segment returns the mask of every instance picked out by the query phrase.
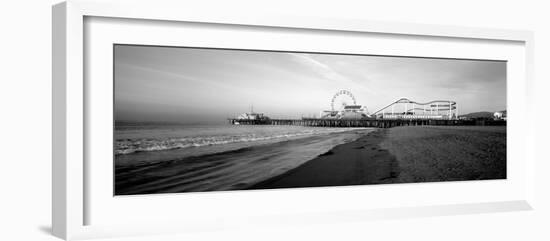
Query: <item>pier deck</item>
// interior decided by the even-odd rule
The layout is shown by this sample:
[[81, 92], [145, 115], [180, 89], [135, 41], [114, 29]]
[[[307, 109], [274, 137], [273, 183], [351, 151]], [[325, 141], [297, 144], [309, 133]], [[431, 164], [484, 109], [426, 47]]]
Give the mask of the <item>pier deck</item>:
[[229, 123], [235, 125], [290, 125], [299, 126], [322, 127], [365, 127], [388, 128], [399, 126], [439, 125], [449, 126], [453, 125], [457, 126], [462, 125], [476, 125], [480, 126], [487, 125], [493, 126], [498, 125], [506, 125], [506, 121], [490, 120], [460, 120], [438, 119], [363, 119], [359, 120], [339, 119], [304, 118], [302, 119], [277, 119], [257, 120], [235, 119], [228, 119]]

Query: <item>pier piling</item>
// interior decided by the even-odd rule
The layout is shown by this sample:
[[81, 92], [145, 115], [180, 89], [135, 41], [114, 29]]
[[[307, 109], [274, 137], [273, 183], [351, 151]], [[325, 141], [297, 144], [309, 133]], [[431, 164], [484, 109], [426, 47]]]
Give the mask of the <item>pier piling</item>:
[[284, 125], [299, 126], [322, 127], [365, 127], [388, 128], [400, 126], [447, 125], [506, 125], [506, 121], [496, 120], [467, 120], [445, 119], [361, 119], [357, 120], [335, 119], [307, 118], [301, 119], [264, 119], [260, 120], [248, 119], [228, 119], [229, 123], [235, 125]]

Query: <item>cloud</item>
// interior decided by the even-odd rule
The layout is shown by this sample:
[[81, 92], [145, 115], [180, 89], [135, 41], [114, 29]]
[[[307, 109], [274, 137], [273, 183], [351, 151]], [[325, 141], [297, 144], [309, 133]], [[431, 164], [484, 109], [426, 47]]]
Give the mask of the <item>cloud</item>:
[[307, 66], [323, 76], [325, 79], [334, 81], [344, 89], [348, 89], [361, 90], [365, 91], [372, 95], [376, 95], [376, 93], [366, 86], [359, 83], [352, 78], [347, 77], [345, 74], [342, 74], [334, 68], [318, 60], [310, 54], [298, 53], [289, 53], [294, 59], [302, 64], [302, 65]]
[[380, 108], [401, 97], [407, 97], [423, 103], [437, 98], [457, 101], [461, 110], [465, 112], [501, 110], [506, 108], [506, 62], [374, 56], [342, 55], [207, 49], [135, 46], [118, 46], [115, 50], [115, 104], [122, 117], [162, 120], [189, 121], [198, 120], [202, 117], [221, 120], [248, 110], [250, 103], [269, 116], [280, 116], [296, 118], [330, 108], [330, 100], [337, 91], [345, 89], [351, 91], [359, 104], [367, 106], [371, 111]]

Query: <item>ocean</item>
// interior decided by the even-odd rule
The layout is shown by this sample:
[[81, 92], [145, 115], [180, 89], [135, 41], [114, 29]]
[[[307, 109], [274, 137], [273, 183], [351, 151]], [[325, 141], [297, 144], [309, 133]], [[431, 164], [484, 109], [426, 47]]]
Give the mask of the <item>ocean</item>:
[[115, 195], [131, 194], [166, 193], [202, 191], [218, 191], [244, 189], [252, 185], [290, 170], [330, 150], [335, 146], [353, 141], [373, 129], [370, 128], [337, 128], [259, 125], [197, 125], [134, 123], [116, 123], [115, 128], [114, 162], [115, 166]]

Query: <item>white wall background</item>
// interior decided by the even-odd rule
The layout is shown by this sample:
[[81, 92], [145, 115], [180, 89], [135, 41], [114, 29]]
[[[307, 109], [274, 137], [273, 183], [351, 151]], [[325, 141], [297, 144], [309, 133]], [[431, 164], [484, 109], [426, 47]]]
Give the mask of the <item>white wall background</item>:
[[[550, 191], [549, 158], [543, 156], [547, 147], [546, 138], [550, 133], [546, 123], [550, 116], [544, 98], [550, 90], [550, 59], [550, 8], [545, 1], [462, 0], [442, 1], [435, 0], [395, 1], [367, 0], [309, 1], [288, 0], [244, 1], [239, 0], [223, 1], [198, 1], [189, 1], [189, 7], [207, 8], [213, 12], [229, 11], [238, 14], [250, 11], [272, 12], [292, 15], [355, 18], [361, 19], [499, 28], [535, 30], [535, 98], [539, 103], [532, 108], [537, 111], [537, 145], [538, 159], [536, 211], [525, 212], [469, 215], [326, 225], [303, 225], [298, 227], [262, 230], [238, 230], [175, 236], [128, 238], [118, 240], [342, 240], [550, 240]], [[0, 10], [0, 100], [1, 106], [0, 129], [0, 240], [57, 240], [50, 235], [51, 177], [51, 5], [59, 1], [31, 0], [4, 1]]]

